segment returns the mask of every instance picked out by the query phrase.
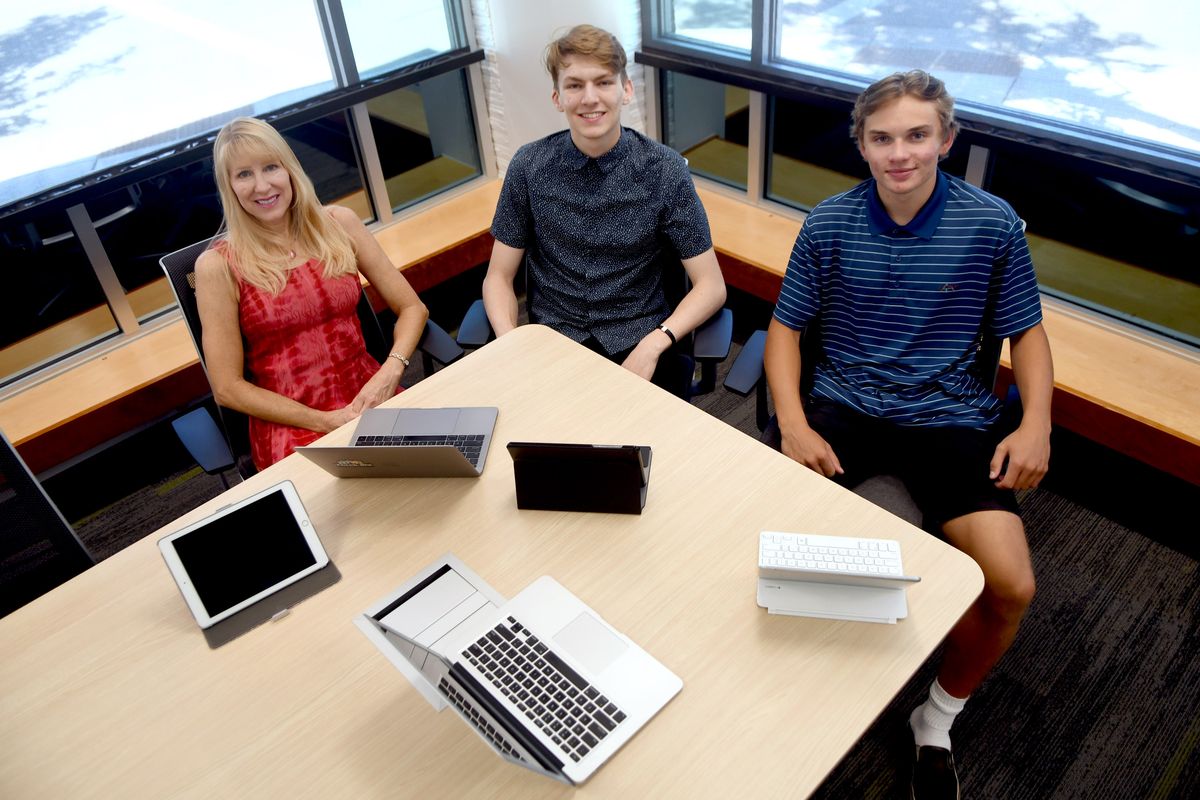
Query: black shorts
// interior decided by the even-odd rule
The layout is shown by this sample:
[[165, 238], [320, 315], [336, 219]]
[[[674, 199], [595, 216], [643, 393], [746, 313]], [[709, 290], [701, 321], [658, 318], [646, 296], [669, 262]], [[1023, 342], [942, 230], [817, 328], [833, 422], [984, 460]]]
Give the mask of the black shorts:
[[875, 474], [893, 474], [900, 478], [924, 515], [924, 528], [938, 532], [945, 522], [976, 511], [998, 510], [1020, 513], [1014, 491], [996, 487], [989, 476], [990, 464], [997, 445], [1009, 431], [1007, 425], [997, 424], [986, 430], [955, 426], [902, 426], [862, 414], [840, 403], [812, 399], [805, 407], [808, 423], [832, 448], [845, 472], [833, 479], [850, 489]]

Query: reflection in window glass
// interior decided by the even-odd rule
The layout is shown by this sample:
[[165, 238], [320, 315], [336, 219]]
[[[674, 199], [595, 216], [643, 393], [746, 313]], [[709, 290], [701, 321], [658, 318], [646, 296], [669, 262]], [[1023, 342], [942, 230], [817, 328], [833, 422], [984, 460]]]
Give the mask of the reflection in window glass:
[[372, 128], [383, 169], [389, 198], [396, 211], [432, 194], [480, 175], [482, 170], [468, 91], [463, 70], [441, 75], [367, 101]]
[[[1195, 345], [1200, 345], [1200, 225], [1200, 189], [1127, 171], [1097, 170], [1094, 164], [1080, 165], [1064, 158], [1002, 146], [996, 152], [989, 190], [1009, 201], [1027, 223], [1027, 234], [1039, 280], [1044, 289], [1151, 327]], [[1097, 221], [1096, 210], [1103, 209], [1103, 220]]]
[[86, 206], [108, 257], [138, 319], [142, 321], [174, 305], [174, 299], [159, 263], [161, 256], [216, 234], [221, 220], [221, 208], [213, 176], [211, 159], [206, 159], [154, 177], [87, 202]]
[[674, 72], [663, 72], [664, 142], [687, 157], [692, 173], [744, 189], [747, 185], [748, 153], [749, 94], [747, 90]]
[[0, 263], [4, 264], [5, 286], [0, 295], [0, 385], [16, 379], [37, 365], [46, 363], [117, 333], [118, 329], [98, 282], [70, 225], [64, 209], [28, 217], [12, 217], [0, 223]]
[[418, 61], [429, 58], [454, 47], [447, 18], [447, 3], [443, 0], [343, 0], [342, 4], [356, 64], [360, 77], [367, 78]]
[[1088, 128], [1200, 152], [1200, 104], [1180, 101], [1190, 95], [1200, 62], [1193, 40], [1200, 27], [1200, 4], [1158, 0], [1129, 4], [1031, 0], [918, 0], [912, 3], [891, 3], [880, 0], [846, 3], [776, 1], [779, 11], [778, 55], [785, 60], [822, 67], [870, 81], [899, 70], [923, 68], [943, 79], [956, 98], [1050, 118]]
[[354, 209], [364, 221], [372, 221], [374, 216], [364, 188], [365, 184], [347, 119], [348, 112], [338, 111], [314, 121], [282, 130], [282, 135], [292, 148], [305, 172], [312, 181], [319, 200], [323, 203], [343, 205]]
[[750, 0], [668, 0], [666, 9], [668, 22], [664, 27], [666, 32], [678, 36], [750, 53], [752, 36]]
[[847, 105], [824, 106], [777, 98], [771, 101], [770, 148], [766, 194], [768, 198], [809, 210], [823, 199], [851, 188], [871, 174], [850, 137], [850, 113]]
[[35, 3], [7, 3], [0, 24], [0, 53], [4, 53], [4, 117], [0, 122], [0, 206], [211, 130], [236, 114], [260, 115], [333, 87], [330, 65], [313, 3], [290, 0], [229, 0], [140, 2], [43, 0]]

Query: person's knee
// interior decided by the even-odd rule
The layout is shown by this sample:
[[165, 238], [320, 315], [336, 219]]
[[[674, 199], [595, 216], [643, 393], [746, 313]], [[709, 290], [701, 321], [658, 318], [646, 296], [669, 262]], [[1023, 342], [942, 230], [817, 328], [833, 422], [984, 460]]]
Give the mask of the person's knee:
[[1021, 619], [1030, 605], [1036, 592], [1036, 583], [1032, 569], [1016, 569], [995, 577], [985, 583], [984, 594], [985, 601], [993, 614], [1007, 621], [1015, 622]]

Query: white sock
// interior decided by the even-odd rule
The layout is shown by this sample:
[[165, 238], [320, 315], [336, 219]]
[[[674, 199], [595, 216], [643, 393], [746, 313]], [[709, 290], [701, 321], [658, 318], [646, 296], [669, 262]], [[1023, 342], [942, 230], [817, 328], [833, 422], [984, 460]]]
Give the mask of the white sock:
[[935, 746], [950, 750], [951, 746], [949, 732], [956, 716], [963, 708], [968, 698], [957, 698], [948, 694], [935, 679], [932, 683], [927, 701], [912, 712], [909, 721], [917, 746]]

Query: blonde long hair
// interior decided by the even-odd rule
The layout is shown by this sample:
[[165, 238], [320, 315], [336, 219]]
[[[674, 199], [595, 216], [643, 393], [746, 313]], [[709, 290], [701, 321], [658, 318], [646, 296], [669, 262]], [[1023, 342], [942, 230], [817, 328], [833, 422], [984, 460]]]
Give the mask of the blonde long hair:
[[260, 222], [243, 208], [232, 188], [230, 172], [235, 159], [250, 153], [278, 161], [290, 175], [293, 199], [289, 208], [289, 235], [300, 251], [314, 254], [324, 265], [324, 277], [332, 278], [357, 271], [357, 264], [353, 244], [348, 234], [323, 208], [312, 184], [289, 145], [273, 127], [256, 118], [240, 117], [229, 122], [219, 132], [214, 143], [214, 172], [224, 211], [227, 245], [226, 260], [244, 282], [274, 294], [280, 294], [287, 282], [288, 256]]

